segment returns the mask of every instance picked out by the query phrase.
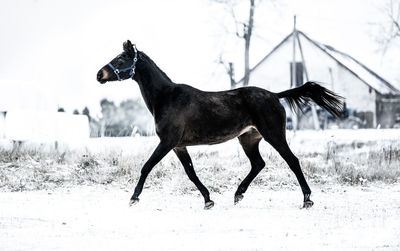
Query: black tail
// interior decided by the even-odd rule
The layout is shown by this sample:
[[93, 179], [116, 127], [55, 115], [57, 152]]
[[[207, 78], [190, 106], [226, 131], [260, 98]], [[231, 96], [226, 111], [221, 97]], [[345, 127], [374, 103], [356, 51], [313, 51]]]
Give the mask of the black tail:
[[285, 98], [293, 110], [297, 107], [301, 109], [301, 105], [307, 104], [311, 100], [313, 101], [321, 107], [325, 109], [329, 112], [336, 117], [340, 117], [343, 112], [344, 105], [343, 100], [344, 98], [325, 88], [314, 82], [306, 82], [305, 84], [299, 87], [284, 91], [276, 94], [280, 98]]

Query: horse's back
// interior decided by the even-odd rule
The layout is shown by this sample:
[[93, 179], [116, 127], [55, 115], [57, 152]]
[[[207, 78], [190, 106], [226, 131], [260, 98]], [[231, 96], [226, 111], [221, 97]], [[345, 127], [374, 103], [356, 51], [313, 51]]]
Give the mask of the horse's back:
[[254, 87], [245, 87], [226, 91], [216, 92], [204, 92], [189, 86], [182, 85], [178, 92], [181, 93], [176, 105], [180, 111], [177, 119], [185, 129], [181, 141], [181, 145], [201, 144], [211, 144], [220, 143], [239, 136], [245, 128], [252, 127], [260, 121], [260, 116], [264, 116], [273, 107], [280, 104], [278, 98], [272, 93], [260, 88]]
[[178, 91], [184, 98], [196, 103], [206, 105], [243, 105], [252, 103], [252, 101], [257, 102], [269, 102], [278, 101], [276, 94], [262, 88], [256, 87], [243, 87], [235, 89], [223, 91], [210, 92], [206, 91], [202, 91], [193, 87], [188, 85], [181, 84], [177, 85]]

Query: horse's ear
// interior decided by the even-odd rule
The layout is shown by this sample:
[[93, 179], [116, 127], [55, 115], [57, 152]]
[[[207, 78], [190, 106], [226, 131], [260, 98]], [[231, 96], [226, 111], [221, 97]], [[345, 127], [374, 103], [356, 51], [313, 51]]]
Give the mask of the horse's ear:
[[133, 46], [130, 40], [127, 40], [127, 41], [123, 43], [123, 47], [124, 51], [128, 52], [129, 53], [133, 52]]

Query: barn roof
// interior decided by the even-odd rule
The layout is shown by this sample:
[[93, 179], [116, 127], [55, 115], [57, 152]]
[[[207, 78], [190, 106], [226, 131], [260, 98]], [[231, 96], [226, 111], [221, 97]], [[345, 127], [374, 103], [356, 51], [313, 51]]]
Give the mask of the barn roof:
[[[303, 31], [296, 30], [284, 38], [278, 45], [274, 47], [272, 51], [265, 56], [255, 67], [250, 70], [250, 73], [258, 67], [264, 62], [276, 51], [291, 38], [294, 34], [294, 32], [297, 32], [299, 39], [304, 38], [305, 39], [318, 49], [329, 56], [333, 60], [337, 62], [340, 66], [349, 72], [357, 78], [362, 82], [373, 89], [377, 92], [381, 94], [400, 94], [400, 90], [399, 90], [375, 72], [348, 54], [340, 51], [329, 45], [323, 44], [316, 41], [312, 39], [302, 32]], [[240, 83], [244, 82], [242, 78], [239, 82]]]

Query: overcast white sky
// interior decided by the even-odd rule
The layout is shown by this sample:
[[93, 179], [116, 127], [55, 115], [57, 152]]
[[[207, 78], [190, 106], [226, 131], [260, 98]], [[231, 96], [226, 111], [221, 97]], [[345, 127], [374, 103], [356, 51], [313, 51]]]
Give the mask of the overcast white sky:
[[[72, 0], [64, 1], [42, 0], [3, 0], [0, 10], [0, 110], [30, 100], [27, 104], [38, 102], [37, 107], [53, 110], [58, 106], [66, 108], [67, 112], [88, 106], [93, 113], [99, 113], [99, 100], [104, 97], [118, 101], [127, 98], [135, 98], [140, 95], [137, 84], [131, 80], [100, 85], [95, 79], [97, 71], [122, 50], [122, 42], [128, 39], [137, 44], [138, 49], [144, 51], [176, 82], [186, 83], [204, 90], [221, 90], [229, 88], [229, 80], [222, 67], [216, 63], [220, 55], [236, 64], [236, 78], [242, 78], [243, 42], [228, 32], [234, 30], [229, 13], [222, 6], [207, 0], [149, 0], [145, 1], [135, 0], [108, 1], [102, 0]], [[265, 0], [257, 6], [255, 14], [255, 28], [251, 51], [251, 65], [255, 64], [264, 56], [293, 29], [293, 15], [297, 13], [298, 27], [315, 40], [325, 43], [350, 54], [376, 71], [395, 85], [400, 86], [400, 74], [397, 69], [400, 62], [399, 47], [394, 44], [384, 56], [380, 51], [376, 39], [379, 34], [377, 26], [372, 24], [385, 22], [383, 11], [388, 1], [368, 0], [274, 0]], [[242, 0], [236, 8], [238, 18], [247, 18], [247, 0]]]

